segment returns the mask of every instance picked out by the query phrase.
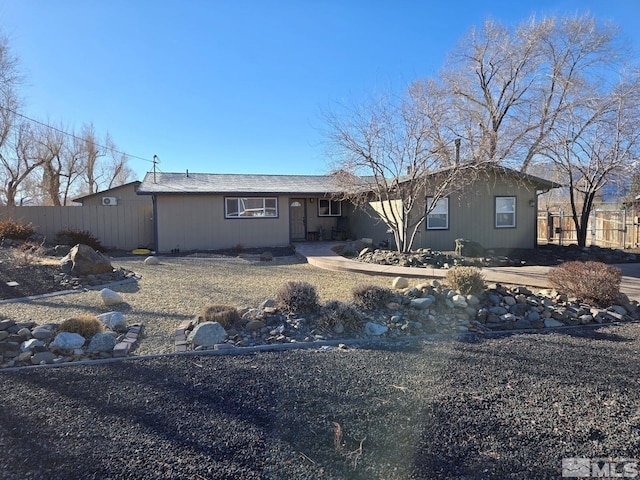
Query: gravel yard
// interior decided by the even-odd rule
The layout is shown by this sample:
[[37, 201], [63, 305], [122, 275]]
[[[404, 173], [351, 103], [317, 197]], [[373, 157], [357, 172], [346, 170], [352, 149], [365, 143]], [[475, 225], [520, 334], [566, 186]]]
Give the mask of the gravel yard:
[[352, 287], [366, 282], [390, 287], [391, 278], [385, 277], [375, 277], [362, 274], [334, 272], [316, 268], [294, 257], [277, 257], [271, 262], [261, 262], [254, 259], [228, 258], [163, 258], [160, 265], [148, 266], [143, 263], [143, 257], [116, 258], [112, 263], [116, 267], [123, 267], [142, 276], [138, 282], [111, 287], [124, 297], [125, 304], [109, 307], [103, 305], [98, 290], [44, 298], [27, 302], [2, 304], [1, 308], [2, 316], [19, 321], [34, 321], [40, 324], [53, 322], [58, 323], [77, 314], [98, 314], [116, 310], [124, 313], [129, 323], [144, 323], [143, 339], [133, 353], [139, 355], [174, 352], [173, 333], [182, 320], [189, 319], [198, 313], [208, 303], [227, 304], [238, 307], [258, 307], [266, 298], [273, 298], [277, 290], [289, 280], [303, 280], [315, 285], [321, 302], [329, 300], [350, 300]]
[[475, 341], [443, 340], [389, 348], [306, 350], [227, 356], [175, 356], [102, 364], [32, 369], [1, 373], [3, 384], [0, 418], [1, 478], [44, 479], [386, 479], [530, 479], [561, 478], [562, 458], [640, 457], [640, 388], [639, 381], [640, 325], [634, 324], [573, 333], [516, 335]]
[[[562, 458], [640, 458], [640, 323], [593, 328], [567, 329], [557, 333], [433, 339], [345, 348], [313, 349], [226, 355], [175, 355], [104, 363], [0, 371], [3, 388], [0, 397], [0, 479], [366, 479], [538, 479], [562, 477]], [[133, 355], [173, 352], [173, 332], [180, 321], [193, 317], [206, 303], [227, 303], [238, 307], [258, 305], [288, 280], [304, 280], [316, 286], [321, 300], [350, 300], [352, 287], [367, 282], [389, 287], [391, 278], [322, 270], [289, 256], [265, 263], [247, 259], [164, 258], [158, 266], [146, 266], [139, 257], [116, 259], [113, 264], [141, 274], [140, 281], [114, 287], [127, 302], [117, 307], [131, 323], [143, 322], [146, 333]], [[1, 305], [2, 316], [22, 321], [57, 322], [79, 313], [102, 313], [114, 308], [102, 306], [98, 290]]]

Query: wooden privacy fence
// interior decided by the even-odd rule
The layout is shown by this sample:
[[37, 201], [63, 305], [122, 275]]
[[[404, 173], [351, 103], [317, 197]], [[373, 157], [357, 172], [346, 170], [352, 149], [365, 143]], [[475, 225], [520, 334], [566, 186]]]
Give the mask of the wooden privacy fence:
[[[637, 244], [636, 227], [633, 221], [633, 216], [627, 214], [626, 210], [594, 210], [589, 219], [586, 242], [587, 246], [591, 245], [610, 248], [635, 248]], [[542, 245], [547, 244], [568, 245], [577, 243], [576, 229], [571, 215], [560, 210], [556, 212], [538, 212], [537, 231], [538, 244]]]
[[134, 205], [100, 206], [89, 205], [81, 207], [57, 206], [0, 207], [0, 220], [12, 219], [24, 224], [31, 223], [37, 232], [45, 236], [47, 240], [52, 242], [57, 233], [64, 229], [90, 232], [107, 248], [130, 250], [141, 247], [153, 247], [153, 234], [152, 207], [148, 205]]

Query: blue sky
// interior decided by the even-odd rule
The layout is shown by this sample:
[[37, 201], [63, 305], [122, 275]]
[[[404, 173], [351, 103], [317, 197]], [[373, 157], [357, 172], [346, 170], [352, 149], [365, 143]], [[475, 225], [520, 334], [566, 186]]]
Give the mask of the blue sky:
[[[22, 89], [26, 115], [73, 130], [91, 121], [100, 137], [109, 132], [121, 151], [149, 160], [158, 154], [160, 171], [173, 172], [323, 174], [329, 170], [322, 141], [323, 111], [340, 102], [355, 103], [377, 91], [401, 88], [413, 80], [436, 74], [457, 41], [474, 25], [479, 25], [488, 17], [515, 24], [533, 15], [590, 13], [598, 17], [615, 21], [638, 51], [640, 47], [640, 0], [493, 1], [319, 0], [276, 1], [134, 0], [0, 0], [0, 27], [20, 61], [26, 80]], [[139, 180], [151, 169], [151, 162], [131, 157], [130, 165]]]

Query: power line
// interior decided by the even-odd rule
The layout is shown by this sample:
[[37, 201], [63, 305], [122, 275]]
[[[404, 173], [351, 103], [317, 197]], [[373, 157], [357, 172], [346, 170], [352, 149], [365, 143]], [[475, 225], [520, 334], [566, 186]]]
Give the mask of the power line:
[[[76, 135], [47, 124], [40, 121], [27, 116], [4, 106], [0, 105], [0, 109], [7, 111], [13, 114], [23, 118], [29, 121], [40, 125], [80, 141], [86, 141], [86, 139], [81, 138]], [[151, 163], [156, 163], [152, 160], [134, 155], [129, 154], [111, 147], [104, 146], [94, 142], [97, 147], [119, 154], [127, 156], [127, 157], [145, 161]]]

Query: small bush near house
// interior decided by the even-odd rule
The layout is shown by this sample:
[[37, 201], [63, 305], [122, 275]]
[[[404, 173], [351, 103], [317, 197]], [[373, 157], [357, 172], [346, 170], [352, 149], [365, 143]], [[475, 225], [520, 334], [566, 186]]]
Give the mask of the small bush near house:
[[307, 282], [299, 281], [289, 281], [279, 289], [276, 295], [276, 304], [282, 309], [293, 313], [314, 312], [318, 310], [318, 296], [315, 287]]
[[232, 306], [211, 304], [213, 305], [208, 305], [202, 308], [201, 312], [197, 319], [201, 322], [217, 322], [225, 329], [233, 326], [240, 318], [239, 314], [236, 308]]
[[548, 277], [550, 284], [560, 292], [570, 297], [575, 297], [580, 301], [594, 306], [607, 307], [615, 303], [619, 295], [622, 273], [619, 268], [600, 262], [589, 261], [585, 262], [577, 261], [570, 261], [550, 270]]
[[456, 266], [447, 271], [445, 278], [445, 282], [449, 288], [456, 290], [465, 295], [473, 293], [480, 293], [484, 291], [485, 285], [484, 276], [479, 268], [470, 266]]
[[101, 244], [101, 243], [90, 231], [79, 231], [71, 229], [63, 229], [56, 234], [56, 242], [69, 245], [85, 244], [95, 250], [102, 252], [106, 250]]
[[8, 238], [18, 240], [26, 240], [36, 232], [32, 224], [23, 224], [14, 220], [9, 219], [7, 220], [0, 220], [0, 238]]
[[79, 334], [89, 340], [96, 334], [103, 331], [104, 327], [97, 317], [90, 315], [79, 315], [79, 316], [67, 319], [60, 324], [58, 328], [58, 332], [67, 332]]
[[322, 306], [320, 314], [321, 320], [323, 323], [330, 327], [334, 327], [339, 321], [343, 325], [345, 329], [357, 330], [360, 323], [363, 321], [364, 317], [356, 305], [352, 303], [348, 303], [336, 300], [331, 300]]
[[391, 289], [374, 285], [366, 285], [358, 285], [352, 289], [352, 294], [354, 302], [358, 305], [367, 309], [372, 310], [385, 307], [390, 302], [394, 299], [394, 295]]

